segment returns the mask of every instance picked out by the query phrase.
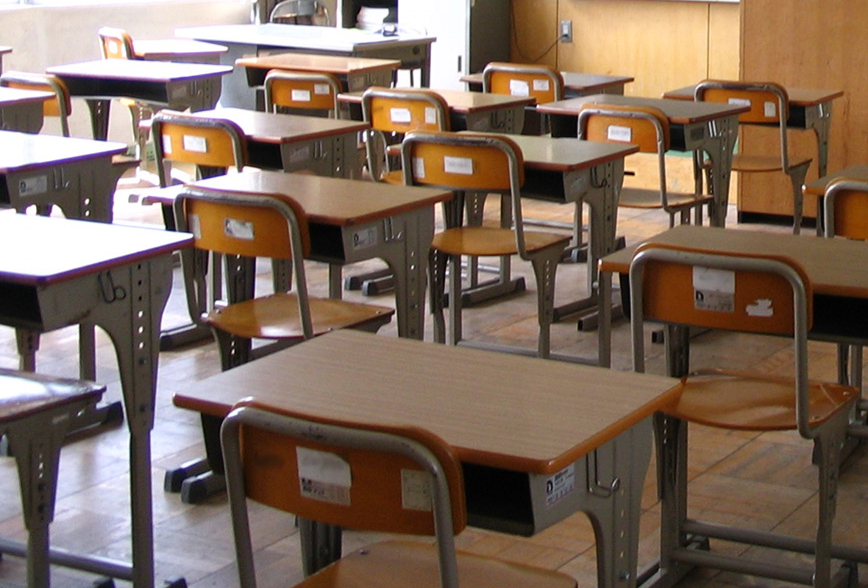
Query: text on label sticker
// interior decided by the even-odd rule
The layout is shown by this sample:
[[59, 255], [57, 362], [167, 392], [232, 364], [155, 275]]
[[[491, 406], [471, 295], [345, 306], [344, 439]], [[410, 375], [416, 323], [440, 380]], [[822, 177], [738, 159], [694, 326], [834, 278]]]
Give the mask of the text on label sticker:
[[777, 117], [777, 107], [776, 103], [771, 101], [764, 102], [764, 116], [771, 118]]
[[375, 228], [368, 228], [357, 231], [353, 233], [353, 239], [352, 248], [354, 251], [371, 247], [377, 244], [378, 241], [377, 236], [377, 232]]
[[432, 511], [432, 494], [431, 490], [432, 478], [428, 472], [417, 470], [401, 469], [402, 508], [407, 510], [426, 511]]
[[728, 104], [736, 106], [745, 106], [750, 107], [752, 102], [748, 99], [742, 98], [733, 98], [728, 98]]
[[314, 93], [318, 95], [328, 95], [331, 91], [331, 87], [327, 84], [324, 83], [314, 84]]
[[406, 108], [390, 108], [390, 118], [391, 122], [396, 123], [410, 123], [412, 120], [412, 118], [410, 110]]
[[610, 125], [607, 129], [607, 139], [611, 141], [626, 142], [630, 142], [632, 139], [632, 128], [618, 125]]
[[431, 107], [425, 107], [425, 113], [424, 117], [425, 119], [425, 123], [429, 125], [434, 125], [438, 123], [437, 116], [437, 112], [435, 108]]
[[297, 163], [307, 161], [311, 158], [311, 145], [305, 145], [305, 146], [294, 149], [289, 152], [289, 163]]
[[293, 89], [291, 92], [291, 100], [297, 102], [311, 102], [311, 94], [309, 90], [297, 89]]
[[172, 145], [171, 136], [167, 135], [163, 135], [161, 142], [163, 149], [164, 154], [168, 155], [172, 155]]
[[19, 181], [19, 196], [30, 196], [45, 193], [48, 191], [48, 175], [42, 175], [34, 177], [26, 178]]
[[417, 158], [412, 159], [413, 173], [414, 177], [421, 179], [425, 179], [425, 163], [423, 158]]
[[547, 508], [553, 505], [573, 491], [576, 486], [575, 465], [570, 465], [546, 480], [546, 494], [545, 501]]
[[717, 312], [734, 312], [735, 273], [731, 271], [695, 266], [693, 270], [694, 307], [698, 310]]
[[228, 237], [244, 240], [253, 240], [255, 237], [254, 226], [252, 222], [229, 218], [225, 218], [224, 221], [224, 234]]
[[530, 88], [529, 84], [525, 81], [521, 80], [510, 80], [509, 85], [509, 91], [510, 95], [516, 96], [520, 96], [525, 97], [530, 95]]
[[192, 233], [196, 239], [201, 239], [202, 235], [201, 230], [201, 225], [199, 216], [196, 214], [190, 214], [188, 217], [188, 231]]
[[746, 306], [746, 312], [748, 316], [759, 317], [770, 317], [774, 316], [774, 310], [772, 306], [772, 301], [768, 299], [756, 299], [753, 303]]
[[473, 159], [464, 157], [444, 156], [444, 171], [448, 173], [467, 175], [473, 175]]
[[346, 505], [350, 504], [350, 489], [352, 485], [352, 477], [350, 465], [340, 457], [332, 453], [315, 450], [302, 447], [297, 447], [296, 451], [299, 482], [301, 495], [313, 499], [338, 504]]
[[208, 153], [207, 139], [204, 137], [193, 135], [184, 135], [182, 141], [183, 148], [187, 151], [201, 153]]

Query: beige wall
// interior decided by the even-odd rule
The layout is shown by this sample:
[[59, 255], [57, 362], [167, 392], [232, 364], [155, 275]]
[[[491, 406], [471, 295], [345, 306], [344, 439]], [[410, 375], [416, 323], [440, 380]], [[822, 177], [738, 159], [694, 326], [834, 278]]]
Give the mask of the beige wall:
[[[249, 22], [250, 6], [248, 0], [170, 0], [165, 2], [150, 2], [79, 6], [16, 6], [0, 10], [0, 44], [13, 47], [13, 52], [3, 57], [3, 69], [41, 72], [48, 66], [100, 58], [96, 32], [102, 26], [114, 26], [124, 28], [135, 38], [171, 38], [175, 27], [225, 23]], [[113, 108], [109, 138], [126, 142], [131, 140], [130, 119], [127, 109]], [[75, 98], [71, 123], [73, 136], [90, 136], [90, 125], [86, 104]]]

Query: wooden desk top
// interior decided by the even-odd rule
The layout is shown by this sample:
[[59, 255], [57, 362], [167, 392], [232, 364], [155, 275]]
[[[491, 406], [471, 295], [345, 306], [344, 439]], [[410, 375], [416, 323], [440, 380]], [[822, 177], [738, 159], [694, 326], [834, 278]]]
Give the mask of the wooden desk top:
[[[442, 96], [452, 111], [466, 114], [519, 106], [529, 106], [534, 104], [534, 99], [529, 97], [521, 97], [468, 91], [431, 89]], [[363, 92], [340, 93], [338, 99], [343, 102], [360, 105]]]
[[162, 254], [166, 254], [192, 244], [191, 234], [94, 222], [9, 213], [2, 213], [0, 217], [0, 248], [4, 253], [0, 258], [0, 281], [41, 287]]
[[603, 103], [618, 105], [652, 106], [660, 109], [669, 119], [672, 124], [689, 124], [705, 122], [727, 116], [740, 114], [750, 109], [746, 106], [679, 100], [600, 94], [571, 98], [555, 102], [541, 104], [537, 106], [538, 111], [549, 114], [560, 115], [577, 116], [580, 108], [586, 104]]
[[[786, 88], [789, 100], [791, 105], [803, 107], [818, 105], [843, 96], [844, 92], [839, 90], [812, 89], [802, 88]], [[690, 100], [694, 100], [694, 91], [695, 85], [688, 86], [665, 92], [663, 98], [671, 99]]]
[[103, 59], [62, 65], [46, 68], [47, 73], [70, 78], [95, 78], [165, 83], [173, 81], [229, 74], [233, 68], [229, 66], [202, 64], [139, 60]]
[[34, 102], [42, 102], [54, 98], [54, 94], [49, 92], [45, 92], [6, 87], [0, 87], [0, 107], [8, 105], [29, 103]]
[[[696, 246], [723, 252], [748, 253], [760, 252], [790, 257], [802, 265], [813, 285], [815, 294], [861, 298], [868, 298], [868, 273], [853, 268], [868, 267], [868, 247], [864, 242], [844, 239], [834, 239], [812, 236], [762, 232], [688, 225], [680, 225], [648, 240], [655, 242], [687, 247]], [[637, 245], [618, 251], [602, 259], [599, 264], [602, 271], [628, 274], [630, 262]]]
[[675, 379], [471, 349], [342, 330], [312, 340], [210, 378], [174, 394], [175, 405], [218, 416], [226, 415], [230, 406], [245, 396], [254, 396], [259, 402], [319, 415], [385, 424], [417, 425], [436, 433], [454, 448], [462, 461], [539, 474], [554, 474], [651, 414], [679, 394], [679, 382]]
[[452, 198], [452, 192], [431, 188], [392, 185], [376, 182], [272, 171], [246, 171], [236, 174], [230, 174], [192, 183], [191, 187], [206, 189], [210, 191], [260, 194], [289, 195], [300, 204], [308, 216], [308, 222], [340, 226], [352, 226], [430, 206]]
[[638, 146], [630, 144], [625, 144], [585, 141], [574, 138], [554, 138], [542, 136], [511, 135], [507, 136], [520, 147], [526, 168], [563, 172], [582, 169], [622, 158], [638, 151]]
[[0, 55], [11, 53], [13, 49], [11, 46], [0, 46]]
[[[574, 72], [561, 72], [564, 82], [564, 90], [585, 93], [597, 90], [597, 91], [616, 86], [622, 86], [635, 80], [634, 77], [584, 73]], [[483, 83], [483, 74], [479, 72], [462, 76], [460, 81], [473, 85], [477, 85], [481, 87]]]
[[135, 40], [134, 49], [136, 57], [147, 60], [170, 61], [174, 58], [185, 58], [209, 56], [218, 56], [228, 52], [228, 48], [222, 45], [189, 39], [171, 39]]
[[820, 196], [824, 195], [826, 187], [833, 181], [840, 178], [847, 178], [857, 180], [868, 180], [868, 165], [854, 165], [842, 169], [807, 183], [803, 187], [803, 191], [804, 195]]
[[0, 143], [4, 147], [0, 152], [0, 173], [6, 173], [36, 169], [65, 162], [89, 159], [99, 157], [107, 157], [126, 152], [126, 145], [120, 143], [49, 135], [22, 133], [10, 131], [0, 131]]
[[295, 115], [268, 113], [237, 108], [221, 108], [211, 110], [199, 111], [193, 114], [197, 116], [218, 118], [232, 121], [239, 125], [249, 139], [264, 143], [281, 144], [364, 131], [371, 126], [366, 122]]
[[0, 369], [0, 426], [65, 404], [91, 399], [95, 402], [101, 398], [106, 387], [94, 383], [73, 379], [61, 378], [33, 373], [23, 374], [17, 370]]
[[372, 45], [381, 48], [421, 43], [430, 44], [437, 38], [425, 35], [400, 34], [393, 36], [384, 36], [375, 32], [345, 28], [266, 23], [264, 24], [243, 24], [190, 27], [179, 28], [174, 31], [176, 36], [220, 43], [234, 43], [251, 45], [283, 47], [348, 53]]
[[237, 59], [234, 65], [252, 68], [267, 69], [280, 69], [293, 71], [330, 73], [338, 76], [384, 69], [395, 70], [402, 64], [399, 60], [395, 60], [324, 55], [316, 55], [297, 53], [286, 53], [275, 55]]

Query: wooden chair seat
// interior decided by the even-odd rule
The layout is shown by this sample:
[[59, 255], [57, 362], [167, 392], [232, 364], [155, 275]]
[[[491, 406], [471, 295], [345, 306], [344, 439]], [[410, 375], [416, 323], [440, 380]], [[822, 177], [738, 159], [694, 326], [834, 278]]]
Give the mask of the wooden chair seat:
[[402, 170], [391, 170], [393, 171], [384, 172], [380, 177], [380, 181], [388, 184], [395, 185], [403, 185], [404, 183], [403, 174]]
[[[237, 336], [249, 339], [255, 338], [270, 339], [303, 339], [304, 335], [299, 315], [298, 299], [295, 294], [281, 293], [249, 300], [214, 310], [207, 315], [206, 321], [212, 326]], [[330, 299], [310, 298], [309, 303], [312, 322], [313, 335], [317, 336], [336, 329], [350, 328], [375, 330], [390, 322], [395, 310], [385, 307], [373, 305], [350, 303], [342, 300]]]
[[[515, 233], [512, 229], [489, 227], [464, 227], [460, 228], [448, 229], [435, 235], [431, 247], [450, 255], [492, 256], [513, 255], [518, 254]], [[570, 237], [566, 235], [539, 231], [524, 231], [526, 247], [529, 252], [540, 250], [569, 242]]]
[[[736, 154], [733, 159], [733, 163], [732, 167], [733, 171], [761, 173], [764, 172], [775, 172], [782, 171], [781, 158], [778, 156], [766, 156], [754, 154]], [[803, 159], [789, 161], [792, 167], [807, 166], [811, 161], [810, 157]]]
[[[619, 200], [619, 206], [627, 208], [650, 209], [659, 209], [661, 205], [660, 190], [633, 188], [622, 188]], [[692, 208], [713, 202], [713, 196], [706, 194], [680, 193], [667, 192], [667, 202], [669, 207], [673, 209]]]
[[[794, 384], [793, 379], [719, 370], [703, 370], [683, 378], [684, 388], [677, 402], [665, 408], [664, 412], [681, 419], [719, 428], [760, 431], [796, 429]], [[828, 382], [810, 382], [809, 391], [812, 424], [815, 426], [824, 422], [839, 411], [841, 406], [852, 401], [852, 388]]]
[[[390, 541], [367, 546], [348, 555], [297, 585], [296, 588], [391, 587], [440, 588], [437, 554], [434, 546], [411, 541]], [[463, 588], [483, 587], [514, 588], [524, 587], [545, 588], [573, 588], [578, 584], [568, 576], [551, 571], [488, 558], [464, 552], [457, 552], [459, 585]]]

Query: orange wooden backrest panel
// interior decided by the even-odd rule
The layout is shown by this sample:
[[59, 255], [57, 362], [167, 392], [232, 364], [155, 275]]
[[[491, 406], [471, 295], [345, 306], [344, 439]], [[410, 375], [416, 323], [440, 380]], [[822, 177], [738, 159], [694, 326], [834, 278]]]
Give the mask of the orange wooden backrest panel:
[[[407, 472], [423, 473], [420, 466], [409, 458], [376, 451], [331, 446], [242, 425], [241, 446], [246, 492], [249, 497], [259, 502], [309, 519], [346, 527], [384, 532], [434, 535], [433, 515], [431, 509], [403, 508], [407, 484], [415, 484], [417, 474]], [[309, 493], [316, 490], [299, 478], [298, 447], [327, 453], [338, 457], [349, 465], [352, 485], [329, 500], [315, 499]], [[443, 466], [450, 485], [454, 530], [457, 535], [466, 525], [465, 502], [459, 462], [443, 441], [427, 431], [410, 427], [397, 427], [358, 425], [359, 428], [397, 434], [420, 442], [434, 452]], [[325, 423], [342, 425], [337, 421], [321, 420]]]
[[[509, 158], [505, 152], [492, 145], [445, 144], [421, 140], [411, 142], [410, 155], [412, 163], [413, 184], [449, 187], [458, 190], [479, 190], [508, 191], [511, 185], [510, 178]], [[522, 184], [524, 167], [520, 149], [514, 142], [503, 136], [498, 136], [497, 139], [509, 145], [516, 154], [519, 183]], [[461, 134], [461, 138], [469, 140], [477, 135]]]
[[778, 95], [773, 89], [747, 89], [735, 87], [714, 88], [714, 87], [705, 88], [700, 94], [702, 100], [712, 102], [750, 105], [751, 110], [739, 115], [739, 121], [745, 123], [778, 123], [782, 116], [785, 121], [789, 116], [789, 108], [786, 91], [781, 85], [769, 83], [764, 85], [776, 88], [784, 97], [782, 114]]
[[[292, 252], [287, 221], [281, 212], [266, 206], [251, 206], [191, 197], [185, 197], [185, 213], [187, 217], [188, 230], [194, 233], [194, 246], [224, 254], [281, 259], [291, 259]], [[284, 197], [282, 201], [287, 203], [294, 211], [298, 222], [304, 256], [309, 253], [309, 237], [306, 219], [300, 205]], [[260, 198], [269, 198], [264, 195]]]
[[98, 32], [103, 52], [104, 58], [113, 59], [135, 59], [132, 38], [125, 30], [107, 27], [103, 27]]
[[[713, 299], [713, 295], [698, 289], [693, 265], [655, 260], [649, 260], [645, 266], [643, 282], [643, 303], [645, 317], [657, 320], [709, 328], [773, 334], [793, 334], [793, 288], [783, 276], [768, 272], [730, 271], [734, 279], [734, 294]], [[765, 255], [766, 259], [779, 260], [795, 268], [801, 276], [806, 289], [808, 305], [808, 329], [811, 323], [811, 298], [810, 283], [799, 265], [790, 259]], [[721, 310], [712, 310], [707, 307], [720, 303], [729, 308]], [[637, 253], [648, 247], [637, 248]]]
[[180, 122], [167, 122], [160, 123], [160, 136], [154, 139], [160, 141], [164, 158], [174, 161], [214, 167], [234, 167], [236, 163], [235, 151], [237, 143], [243, 143], [243, 132], [238, 131], [239, 141], [223, 128], [202, 126]]
[[631, 112], [654, 118], [659, 122], [663, 134], [662, 138], [664, 151], [668, 149], [670, 144], [670, 131], [668, 119], [659, 109], [651, 107], [629, 106], [601, 104], [588, 104], [582, 110], [600, 109], [606, 113], [590, 113], [584, 123], [584, 132], [583, 136], [585, 140], [636, 144], [642, 153], [658, 153], [658, 132], [653, 122], [649, 119], [630, 116]]
[[340, 83], [337, 78], [324, 72], [318, 76], [281, 76], [269, 77], [267, 86], [270, 90], [270, 98], [272, 105], [298, 109], [334, 110], [335, 106], [335, 88], [340, 88]]
[[853, 239], [868, 240], [868, 192], [856, 190], [846, 190], [836, 192], [834, 203], [834, 235]]
[[368, 98], [370, 107], [369, 111], [370, 121], [373, 128], [385, 132], [394, 132], [404, 134], [417, 130], [435, 131], [444, 130], [449, 130], [449, 109], [444, 99], [434, 92], [419, 90], [413, 91], [401, 90], [407, 97], [389, 97], [378, 95], [373, 95]]
[[[57, 85], [53, 87], [51, 83], [38, 81], [35, 77], [31, 80], [15, 80], [17, 79], [4, 80], [3, 85], [7, 87], [28, 90], [46, 92], [54, 94], [56, 98], [47, 100], [43, 102], [43, 115], [49, 117], [56, 117], [61, 115], [59, 100], [65, 101], [65, 107], [67, 115], [71, 113], [72, 107], [71, 99], [66, 85], [61, 79], [54, 76], [50, 76]], [[57, 87], [60, 87], [60, 95], [58, 95]]]
[[489, 80], [489, 92], [497, 94], [529, 96], [534, 98], [538, 104], [560, 100], [563, 96], [563, 79], [561, 74], [556, 70], [537, 65], [529, 66], [527, 70], [522, 70], [519, 64], [506, 64], [505, 69], [499, 69], [497, 63], [489, 64], [491, 68]]

